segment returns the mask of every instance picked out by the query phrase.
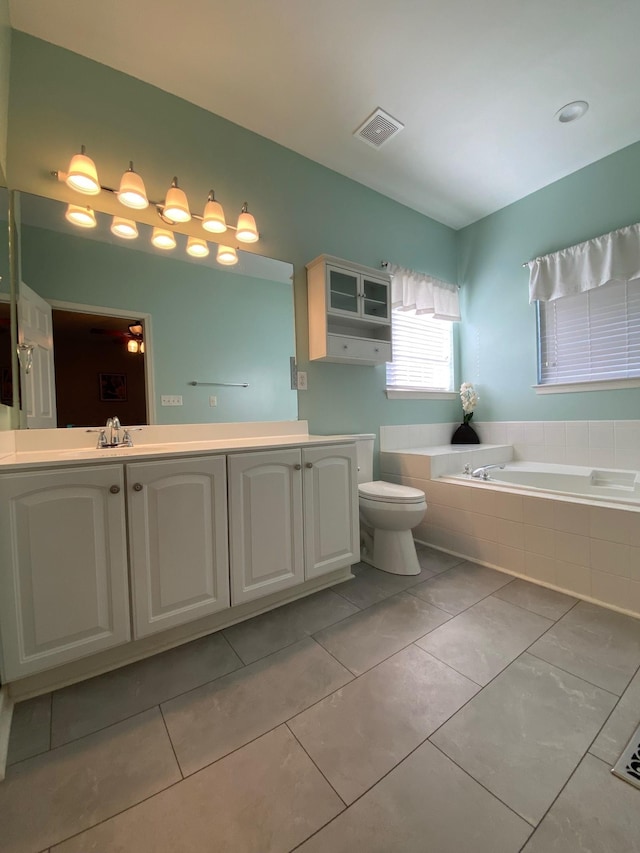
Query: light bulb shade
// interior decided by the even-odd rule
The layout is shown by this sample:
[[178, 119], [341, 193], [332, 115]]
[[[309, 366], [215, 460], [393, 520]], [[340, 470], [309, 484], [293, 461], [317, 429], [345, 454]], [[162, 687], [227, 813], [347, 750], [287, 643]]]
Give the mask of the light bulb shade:
[[84, 146], [82, 146], [82, 153], [74, 155], [71, 160], [67, 174], [66, 182], [69, 187], [79, 192], [90, 195], [95, 195], [99, 194], [101, 190], [97, 174], [95, 163], [84, 152]]
[[137, 353], [139, 350], [139, 344], [137, 340], [129, 340], [127, 344], [127, 348], [128, 352], [133, 353]]
[[206, 241], [196, 237], [190, 236], [187, 242], [187, 246], [186, 250], [189, 255], [200, 258], [207, 257], [209, 254], [209, 249]]
[[137, 336], [142, 335], [144, 330], [141, 321], [136, 321], [128, 326], [128, 331], [132, 334]]
[[219, 245], [217, 250], [216, 261], [221, 264], [226, 265], [235, 265], [238, 261], [237, 254], [235, 248], [226, 246]]
[[77, 226], [87, 228], [94, 228], [97, 224], [94, 211], [89, 207], [85, 207], [69, 204], [64, 217], [71, 223]]
[[145, 349], [143, 341], [141, 341], [139, 345], [139, 353], [144, 354]]
[[224, 212], [220, 203], [216, 201], [212, 190], [209, 195], [203, 214], [202, 228], [212, 233], [224, 233], [227, 229]]
[[240, 242], [251, 243], [258, 241], [259, 237], [254, 217], [248, 211], [246, 201], [238, 218], [236, 233], [236, 237]]
[[177, 178], [174, 178], [171, 186], [167, 192], [163, 212], [163, 216], [174, 222], [188, 222], [191, 218], [188, 202], [185, 192], [177, 186]]
[[176, 246], [176, 242], [174, 234], [169, 230], [156, 227], [153, 228], [151, 243], [157, 248], [167, 250], [174, 249]]
[[127, 207], [134, 209], [143, 209], [148, 208], [149, 204], [144, 183], [140, 175], [133, 170], [133, 163], [130, 163], [130, 168], [122, 176], [117, 196], [120, 202]]
[[118, 216], [114, 216], [112, 222], [110, 230], [114, 235], [124, 239], [134, 239], [138, 237], [138, 230], [135, 222]]

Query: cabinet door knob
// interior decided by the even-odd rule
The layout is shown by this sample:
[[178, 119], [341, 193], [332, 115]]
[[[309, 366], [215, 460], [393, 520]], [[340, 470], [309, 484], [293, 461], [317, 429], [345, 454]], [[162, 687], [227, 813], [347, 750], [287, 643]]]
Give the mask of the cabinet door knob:
[[301, 464], [297, 463], [294, 465], [294, 469], [297, 470], [301, 470], [302, 467]]
[[306, 463], [306, 468], [310, 469], [313, 468], [313, 463], [309, 462]]
[[143, 485], [140, 483], [135, 483], [133, 486], [133, 490], [138, 492], [143, 490]]
[[112, 485], [109, 490], [111, 494], [118, 494], [120, 491], [120, 486], [116, 485]]

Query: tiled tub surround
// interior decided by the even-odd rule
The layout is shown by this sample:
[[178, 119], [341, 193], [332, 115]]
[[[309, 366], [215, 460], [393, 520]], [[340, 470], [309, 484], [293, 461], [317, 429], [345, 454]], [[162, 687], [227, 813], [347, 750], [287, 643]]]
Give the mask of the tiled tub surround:
[[[432, 479], [448, 448], [439, 447], [431, 458], [426, 449], [382, 451], [380, 457], [381, 478], [422, 489], [427, 497], [428, 508], [424, 521], [413, 533], [417, 540], [443, 550], [625, 612], [640, 617], [640, 507], [622, 506], [514, 489], [473, 480]], [[471, 453], [501, 454], [500, 446], [484, 446]]]

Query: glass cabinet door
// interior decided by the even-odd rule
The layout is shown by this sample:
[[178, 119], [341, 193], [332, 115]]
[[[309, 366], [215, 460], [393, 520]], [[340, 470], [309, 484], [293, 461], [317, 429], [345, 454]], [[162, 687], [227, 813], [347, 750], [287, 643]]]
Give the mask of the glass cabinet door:
[[340, 269], [328, 268], [329, 298], [329, 311], [358, 314], [359, 310], [358, 299], [358, 275]]
[[371, 318], [376, 318], [380, 320], [385, 320], [389, 318], [389, 287], [388, 283], [367, 278], [365, 275], [363, 278], [363, 316]]

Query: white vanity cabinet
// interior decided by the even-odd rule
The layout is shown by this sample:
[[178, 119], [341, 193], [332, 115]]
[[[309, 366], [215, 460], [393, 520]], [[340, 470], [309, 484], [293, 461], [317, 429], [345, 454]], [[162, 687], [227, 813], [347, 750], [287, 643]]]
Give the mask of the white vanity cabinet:
[[223, 455], [127, 464], [126, 469], [133, 621], [134, 638], [140, 638], [208, 615], [230, 607], [227, 526], [226, 460]]
[[390, 277], [383, 272], [323, 254], [307, 265], [309, 337], [309, 358], [313, 360], [368, 365], [384, 363], [392, 360], [391, 337], [391, 306]]
[[122, 465], [100, 465], [29, 473], [5, 474], [0, 477], [0, 606], [0, 634], [2, 642], [3, 678], [7, 681], [47, 669], [126, 642], [130, 639], [125, 514], [124, 476]]
[[240, 454], [228, 457], [229, 489], [231, 600], [234, 605], [267, 595], [356, 562], [359, 558], [356, 445], [334, 445], [334, 446]]

